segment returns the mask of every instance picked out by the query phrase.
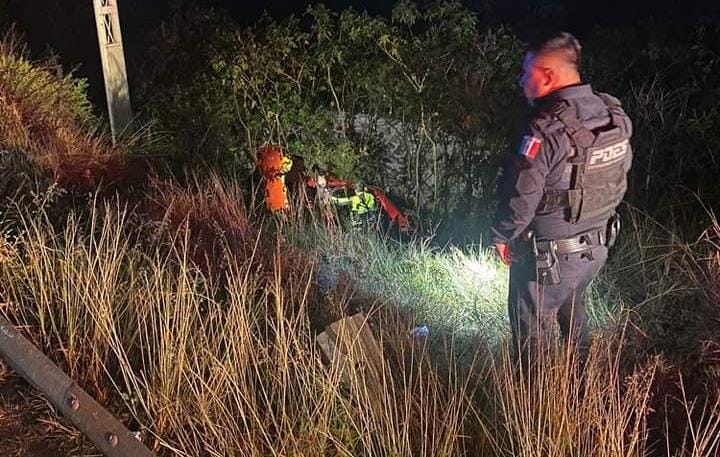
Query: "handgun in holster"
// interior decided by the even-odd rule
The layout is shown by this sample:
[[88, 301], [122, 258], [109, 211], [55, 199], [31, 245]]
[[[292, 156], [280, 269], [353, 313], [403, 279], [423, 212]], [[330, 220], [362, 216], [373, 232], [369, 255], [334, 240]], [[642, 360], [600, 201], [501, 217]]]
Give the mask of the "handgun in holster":
[[555, 285], [561, 283], [559, 261], [556, 250], [555, 242], [550, 240], [537, 240], [534, 234], [530, 234], [530, 239], [535, 259], [537, 282], [544, 285]]

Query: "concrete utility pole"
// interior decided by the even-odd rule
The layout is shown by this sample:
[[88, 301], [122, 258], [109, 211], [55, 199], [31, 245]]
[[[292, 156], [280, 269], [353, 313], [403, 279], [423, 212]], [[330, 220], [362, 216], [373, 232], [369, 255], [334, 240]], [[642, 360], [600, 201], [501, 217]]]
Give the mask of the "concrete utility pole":
[[117, 137], [129, 124], [133, 118], [127, 76], [117, 4], [118, 0], [93, 0], [104, 78], [110, 123], [113, 138], [114, 142]]

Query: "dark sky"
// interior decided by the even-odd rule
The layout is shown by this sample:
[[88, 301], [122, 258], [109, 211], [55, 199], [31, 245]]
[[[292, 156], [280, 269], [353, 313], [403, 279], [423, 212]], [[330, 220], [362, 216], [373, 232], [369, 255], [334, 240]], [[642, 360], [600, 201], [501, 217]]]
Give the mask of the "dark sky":
[[[658, 21], [658, 25], [683, 23], [692, 26], [703, 23], [720, 24], [720, 0], [606, 0], [602, 1], [572, 0], [464, 0], [463, 5], [482, 13], [484, 20], [495, 23], [500, 22], [511, 26], [522, 36], [523, 31], [541, 26], [568, 30], [582, 36], [583, 31], [593, 27], [613, 25], [630, 26], [639, 21], [653, 18]], [[16, 23], [16, 29], [23, 33], [34, 56], [40, 57], [51, 49], [60, 54], [65, 69], [78, 67], [78, 75], [90, 79], [92, 98], [102, 97], [101, 79], [97, 41], [92, 9], [92, 0], [0, 0], [0, 21]], [[240, 24], [252, 24], [265, 10], [275, 17], [283, 17], [289, 14], [303, 12], [309, 4], [322, 3], [335, 10], [351, 7], [377, 14], [388, 13], [395, 1], [326, 0], [322, 1], [293, 0], [275, 1], [245, 0], [194, 0], [195, 4], [227, 10]], [[130, 66], [141, 56], [150, 36], [163, 19], [170, 16], [173, 5], [185, 0], [118, 0], [121, 15], [126, 54]]]

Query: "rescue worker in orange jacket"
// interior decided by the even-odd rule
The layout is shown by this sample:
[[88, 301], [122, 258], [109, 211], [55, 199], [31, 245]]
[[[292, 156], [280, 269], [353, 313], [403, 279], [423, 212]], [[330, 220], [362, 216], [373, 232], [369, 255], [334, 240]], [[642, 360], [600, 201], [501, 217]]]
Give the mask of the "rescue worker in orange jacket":
[[266, 145], [258, 149], [257, 154], [257, 165], [264, 179], [265, 189], [265, 197], [266, 205], [269, 211], [274, 213], [288, 208], [288, 203], [287, 188], [285, 184], [285, 175], [289, 172], [292, 167], [292, 161], [284, 152], [281, 147], [274, 145]]

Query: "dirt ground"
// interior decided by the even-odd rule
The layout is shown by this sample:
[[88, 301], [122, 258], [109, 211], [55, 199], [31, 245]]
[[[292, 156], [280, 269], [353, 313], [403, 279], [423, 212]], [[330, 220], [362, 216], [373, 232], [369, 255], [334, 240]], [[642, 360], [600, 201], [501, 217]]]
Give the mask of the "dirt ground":
[[92, 446], [73, 426], [56, 415], [51, 406], [39, 392], [10, 370], [4, 362], [0, 359], [0, 457], [49, 457], [72, 456], [101, 456]]

